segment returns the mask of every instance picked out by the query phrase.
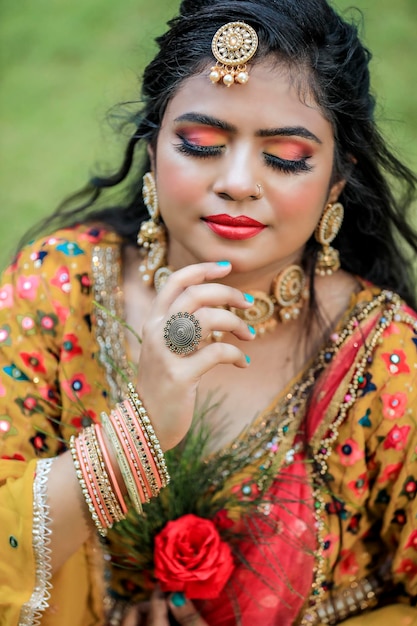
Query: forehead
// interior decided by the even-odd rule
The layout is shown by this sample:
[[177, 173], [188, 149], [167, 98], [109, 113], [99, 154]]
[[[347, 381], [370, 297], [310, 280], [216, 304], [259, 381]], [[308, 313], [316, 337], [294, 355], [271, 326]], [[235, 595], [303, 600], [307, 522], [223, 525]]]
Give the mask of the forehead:
[[285, 65], [273, 64], [269, 61], [263, 61], [249, 67], [249, 81], [246, 85], [233, 84], [230, 88], [220, 84], [212, 84], [209, 78], [210, 68], [200, 73], [185, 79], [169, 103], [164, 115], [162, 126], [173, 122], [178, 117], [188, 112], [204, 113], [228, 122], [240, 130], [254, 130], [287, 126], [302, 126], [322, 135], [324, 139], [333, 138], [333, 131], [330, 123], [325, 117], [307, 87], [307, 79], [302, 69], [297, 76], [295, 69], [290, 70]]

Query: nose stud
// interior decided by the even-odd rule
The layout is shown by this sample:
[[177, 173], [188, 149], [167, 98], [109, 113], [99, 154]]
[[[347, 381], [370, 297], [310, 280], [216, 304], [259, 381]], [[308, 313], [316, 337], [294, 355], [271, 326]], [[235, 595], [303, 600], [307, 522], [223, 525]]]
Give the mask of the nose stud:
[[258, 194], [253, 198], [257, 199], [261, 198], [263, 194], [262, 188], [260, 184], [257, 184], [256, 186], [258, 190]]

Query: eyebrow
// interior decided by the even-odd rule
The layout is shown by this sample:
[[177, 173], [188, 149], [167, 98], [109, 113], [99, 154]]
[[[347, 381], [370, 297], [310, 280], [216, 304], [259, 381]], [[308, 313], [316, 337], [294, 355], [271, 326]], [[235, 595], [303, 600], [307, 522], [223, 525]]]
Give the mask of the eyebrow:
[[[282, 127], [267, 129], [260, 129], [254, 134], [259, 137], [300, 137], [314, 141], [315, 143], [322, 144], [322, 141], [313, 133], [304, 127], [300, 126], [293, 126], [289, 127]], [[191, 122], [218, 128], [218, 129], [233, 133], [237, 132], [237, 127], [229, 123], [214, 117], [205, 114], [190, 112], [177, 117], [174, 121], [177, 123], [186, 122]]]

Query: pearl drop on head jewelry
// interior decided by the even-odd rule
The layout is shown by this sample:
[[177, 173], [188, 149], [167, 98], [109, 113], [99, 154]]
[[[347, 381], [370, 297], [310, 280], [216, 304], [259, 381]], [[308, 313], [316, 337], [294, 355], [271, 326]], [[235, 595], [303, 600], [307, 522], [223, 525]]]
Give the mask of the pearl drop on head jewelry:
[[210, 73], [209, 77], [211, 81], [212, 82], [214, 83], [219, 82], [219, 81], [221, 77], [219, 70], [213, 69]]
[[245, 84], [248, 82], [249, 76], [247, 72], [242, 71], [241, 73], [240, 71], [236, 77], [236, 81], [240, 84]]
[[223, 78], [223, 83], [228, 87], [229, 87], [234, 83], [234, 79], [233, 75], [229, 74], [226, 74]]

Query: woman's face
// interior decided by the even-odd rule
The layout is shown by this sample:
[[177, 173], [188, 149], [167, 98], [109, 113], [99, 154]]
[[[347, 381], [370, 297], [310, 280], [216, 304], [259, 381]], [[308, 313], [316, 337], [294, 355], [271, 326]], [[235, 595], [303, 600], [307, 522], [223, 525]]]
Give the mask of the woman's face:
[[287, 71], [263, 61], [250, 68], [250, 81], [245, 85], [226, 86], [211, 83], [206, 73], [186, 79], [167, 107], [157, 141], [156, 153], [151, 155], [154, 167], [161, 214], [169, 232], [169, 263], [176, 269], [194, 262], [229, 260], [237, 273], [252, 273], [254, 277], [271, 276], [292, 262], [299, 261], [305, 244], [312, 234], [327, 202], [336, 200], [344, 183], [330, 186], [333, 166], [334, 138], [331, 124], [323, 116], [314, 101], [307, 96], [302, 101]]

